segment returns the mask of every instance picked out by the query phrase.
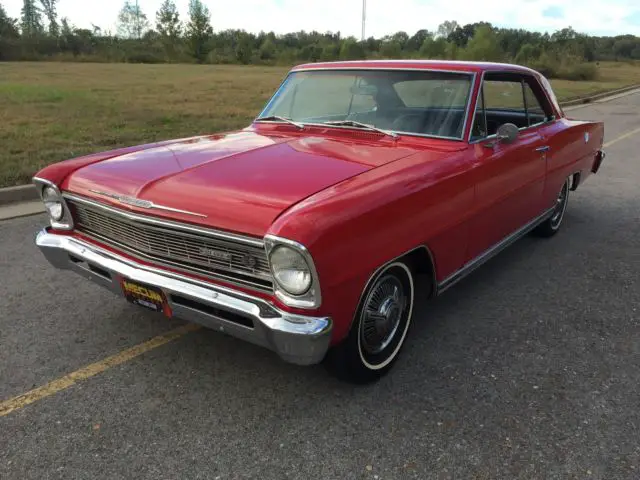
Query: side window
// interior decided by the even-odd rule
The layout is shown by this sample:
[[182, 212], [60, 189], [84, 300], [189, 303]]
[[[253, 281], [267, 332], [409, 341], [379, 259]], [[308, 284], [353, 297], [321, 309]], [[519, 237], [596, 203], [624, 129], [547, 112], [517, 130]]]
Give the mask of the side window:
[[503, 110], [520, 113], [524, 116], [525, 111], [525, 107], [521, 81], [520, 79], [506, 80], [495, 80], [485, 79], [483, 90], [484, 90], [486, 108], [489, 110]]
[[513, 123], [519, 128], [527, 128], [528, 122], [521, 78], [513, 75], [500, 77], [494, 77], [486, 75], [483, 85], [486, 131], [488, 136], [496, 134], [498, 127], [503, 124], [508, 123]]
[[552, 119], [553, 111], [541, 87], [533, 78], [508, 72], [491, 72], [485, 74], [472, 130], [471, 140], [476, 140], [496, 134], [498, 127], [506, 123], [515, 124], [520, 130]]

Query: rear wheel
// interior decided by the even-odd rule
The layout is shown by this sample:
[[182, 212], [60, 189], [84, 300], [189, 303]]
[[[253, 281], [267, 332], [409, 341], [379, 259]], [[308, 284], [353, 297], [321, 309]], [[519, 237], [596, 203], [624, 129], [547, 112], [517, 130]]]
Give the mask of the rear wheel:
[[534, 230], [534, 234], [543, 237], [550, 237], [556, 234], [559, 230], [563, 220], [566, 211], [571, 184], [571, 179], [567, 177], [558, 196], [551, 216]]
[[349, 334], [346, 340], [332, 349], [327, 357], [327, 365], [332, 372], [340, 378], [355, 383], [367, 383], [375, 381], [388, 372], [397, 359], [405, 340], [411, 321], [415, 293], [414, 280], [411, 270], [406, 263], [398, 261], [387, 266], [377, 273], [364, 292]]

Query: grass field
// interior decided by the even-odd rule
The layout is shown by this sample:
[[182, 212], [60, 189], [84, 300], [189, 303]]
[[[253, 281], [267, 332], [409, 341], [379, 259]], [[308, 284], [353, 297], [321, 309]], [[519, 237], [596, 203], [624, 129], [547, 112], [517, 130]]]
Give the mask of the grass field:
[[[0, 187], [28, 182], [38, 169], [50, 163], [92, 152], [153, 141], [233, 129], [245, 126], [256, 115], [287, 72], [286, 67], [97, 64], [41, 63], [0, 63]], [[552, 81], [558, 97], [563, 100], [637, 83], [640, 76], [640, 67], [622, 63], [601, 63], [599, 82]]]

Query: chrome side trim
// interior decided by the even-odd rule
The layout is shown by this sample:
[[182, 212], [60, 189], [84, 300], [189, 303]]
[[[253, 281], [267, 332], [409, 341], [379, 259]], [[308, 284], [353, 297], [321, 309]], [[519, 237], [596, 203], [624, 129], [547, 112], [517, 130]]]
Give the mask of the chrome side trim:
[[[122, 277], [161, 289], [165, 294], [170, 307], [176, 317], [192, 321], [275, 351], [284, 360], [294, 364], [308, 365], [320, 362], [324, 357], [329, 346], [332, 329], [332, 318], [301, 315], [284, 311], [263, 299], [224, 287], [203, 282], [174, 273], [143, 265], [68, 235], [58, 235], [42, 229], [37, 235], [35, 242], [49, 262], [55, 267], [73, 271], [121, 296], [123, 292], [119, 281]], [[240, 324], [233, 321], [234, 315], [248, 320], [249, 324]], [[187, 298], [189, 302], [180, 301], [179, 298]]]
[[[477, 143], [478, 141], [485, 140], [490, 137], [485, 137], [481, 139], [472, 142], [471, 138], [475, 121], [479, 100], [480, 95], [484, 95], [483, 92], [483, 85], [485, 72], [483, 71], [481, 75], [478, 90], [478, 95], [476, 95], [474, 108], [471, 118], [472, 123], [467, 136], [467, 142], [471, 144], [472, 143]], [[482, 105], [485, 109], [485, 128], [486, 126], [486, 105]]]
[[[470, 116], [470, 112], [471, 104], [473, 100], [473, 92], [477, 77], [477, 73], [473, 73], [471, 84], [468, 94], [467, 104], [465, 110], [465, 117], [460, 137], [459, 137], [461, 141], [464, 141]], [[471, 131], [471, 128], [469, 128], [469, 135]]]
[[315, 309], [320, 307], [322, 300], [319, 278], [312, 256], [306, 247], [300, 243], [292, 240], [272, 235], [265, 235], [265, 246], [268, 263], [271, 269], [270, 252], [279, 245], [285, 245], [293, 248], [302, 254], [309, 267], [312, 279], [311, 286], [307, 292], [299, 296], [295, 296], [288, 293], [281, 288], [273, 274], [272, 273], [274, 294], [284, 303], [289, 306], [305, 309]]
[[68, 199], [102, 209], [115, 215], [119, 215], [133, 221], [139, 221], [145, 223], [167, 227], [187, 232], [194, 233], [224, 240], [237, 242], [257, 247], [264, 248], [264, 243], [262, 240], [212, 229], [199, 227], [187, 224], [139, 214], [112, 207], [78, 195], [65, 192], [62, 196]]
[[550, 218], [554, 211], [554, 208], [551, 208], [522, 227], [509, 235], [493, 246], [466, 264], [460, 269], [445, 279], [437, 285], [437, 294], [439, 295], [454, 285], [503, 250], [528, 233], [541, 223]]
[[[355, 66], [351, 67], [347, 66], [341, 66], [339, 67], [325, 67], [315, 68], [311, 67], [307, 68], [293, 68], [290, 73], [316, 71], [334, 71], [357, 70], [382, 71], [409, 71], [432, 72], [437, 72], [461, 74], [472, 75], [476, 73], [476, 71], [467, 69], [467, 70], [462, 69], [458, 70], [452, 69], [423, 68], [401, 67], [388, 66], [380, 67], [359, 67]], [[334, 62], [338, 64], [342, 62]]]

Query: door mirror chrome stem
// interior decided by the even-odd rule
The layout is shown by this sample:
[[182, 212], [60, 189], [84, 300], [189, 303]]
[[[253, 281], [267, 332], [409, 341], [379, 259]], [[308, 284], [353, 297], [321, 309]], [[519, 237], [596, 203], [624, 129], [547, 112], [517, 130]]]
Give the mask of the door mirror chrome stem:
[[507, 123], [500, 126], [497, 130], [495, 136], [492, 136], [492, 141], [485, 143], [483, 143], [483, 147], [491, 149], [495, 148], [497, 144], [501, 143], [508, 144], [514, 143], [519, 134], [519, 129], [515, 124]]

